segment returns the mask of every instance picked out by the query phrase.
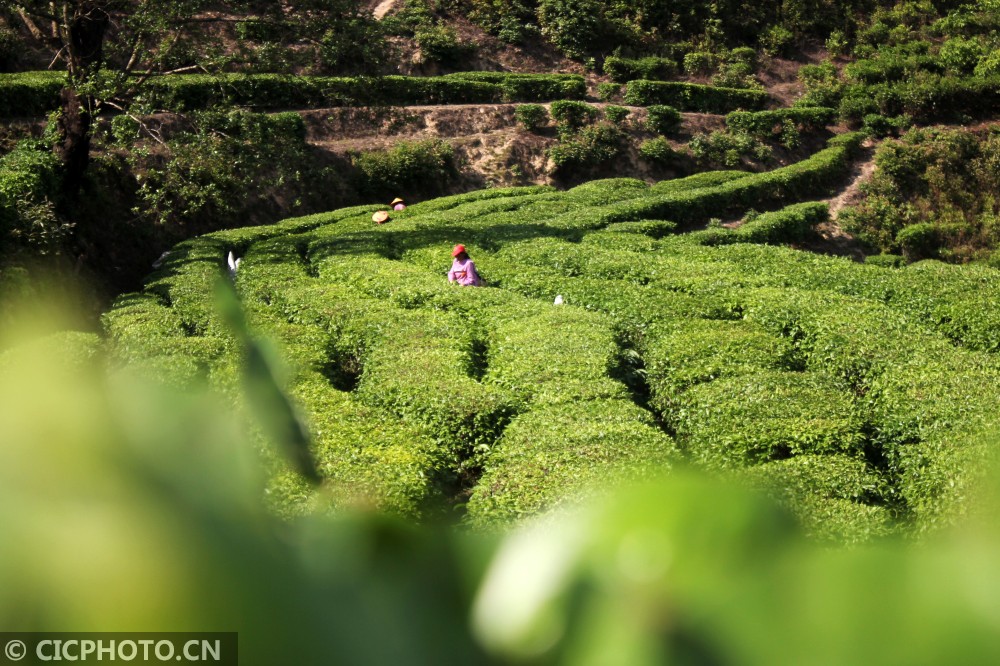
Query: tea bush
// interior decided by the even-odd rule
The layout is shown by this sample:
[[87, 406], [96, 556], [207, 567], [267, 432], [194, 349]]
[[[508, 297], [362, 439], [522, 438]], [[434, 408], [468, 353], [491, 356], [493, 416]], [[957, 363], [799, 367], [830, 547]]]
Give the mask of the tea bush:
[[0, 254], [6, 253], [10, 255], [21, 253], [40, 255], [59, 253], [70, 237], [74, 225], [57, 212], [55, 205], [61, 201], [61, 172], [58, 158], [44, 146], [30, 140], [19, 143], [11, 152], [0, 156]]
[[572, 174], [595, 168], [614, 159], [623, 148], [624, 138], [622, 131], [613, 125], [605, 124], [598, 124], [584, 128], [578, 133], [563, 139], [556, 145], [549, 149], [548, 154], [555, 166], [556, 174]]
[[834, 121], [837, 110], [830, 108], [793, 107], [793, 108], [754, 112], [736, 111], [726, 115], [726, 125], [730, 130], [742, 131], [755, 135], [765, 136], [774, 133], [776, 127], [780, 127], [783, 121], [790, 120], [803, 129], [809, 131], [813, 131], [823, 129]]
[[[848, 549], [806, 542], [787, 512], [742, 485], [761, 486], [803, 517], [813, 535], [852, 541], [886, 530], [883, 477], [844, 456], [802, 456], [750, 468], [742, 482], [701, 480], [679, 470], [667, 478], [613, 491], [607, 501], [564, 510], [517, 532], [487, 535], [460, 529], [414, 526], [359, 506], [334, 517], [277, 520], [261, 498], [266, 468], [248, 445], [246, 422], [254, 417], [201, 389], [176, 391], [101, 370], [101, 341], [93, 334], [67, 333], [0, 355], [0, 398], [8, 408], [3, 415], [0, 497], [11, 542], [0, 572], [11, 595], [0, 608], [24, 630], [120, 627], [132, 622], [155, 627], [224, 626], [239, 632], [246, 663], [337, 663], [353, 659], [372, 664], [502, 664], [537, 658], [564, 663], [587, 651], [625, 656], [633, 664], [668, 663], [689, 655], [693, 643], [701, 653], [753, 663], [806, 663], [822, 643], [835, 663], [891, 662], [895, 658], [992, 663], [998, 655], [989, 613], [975, 593], [995, 587], [996, 526], [993, 476], [969, 499], [982, 506], [955, 536], [927, 540], [918, 548], [896, 539]], [[618, 456], [615, 480], [644, 474], [641, 461], [629, 461], [631, 434], [644, 417], [625, 404], [591, 408], [572, 450]], [[475, 505], [507, 517], [559, 499], [545, 494], [544, 470], [531, 462], [527, 443], [507, 468], [525, 475], [495, 475], [495, 503], [484, 486]], [[579, 423], [579, 413], [567, 408], [519, 427], [521, 442], [539, 433], [540, 453], [554, 461], [559, 450], [544, 426]], [[583, 456], [563, 456], [566, 465], [550, 465], [572, 487]], [[533, 639], [555, 622], [564, 629], [543, 651]], [[85, 497], [93, 510], [74, 513], [72, 522], [51, 519], [78, 506]], [[665, 629], [656, 620], [668, 613], [680, 623]], [[83, 555], [109, 564], [96, 572]], [[661, 452], [652, 436], [642, 451]], [[871, 581], [879, 581], [883, 592], [870, 596]], [[587, 446], [579, 444], [585, 430], [594, 433]], [[654, 564], [670, 561], [668, 576]], [[53, 576], [69, 581], [52, 590]], [[79, 555], [52, 559], [52, 551]], [[144, 596], [128, 593], [145, 584]]]
[[0, 117], [33, 117], [44, 116], [59, 106], [59, 94], [65, 82], [65, 74], [58, 72], [27, 72], [14, 74], [10, 73], [0, 73]]
[[515, 110], [515, 117], [520, 124], [528, 131], [535, 131], [541, 127], [548, 119], [548, 111], [544, 106], [536, 104], [519, 104]]
[[624, 100], [627, 105], [647, 106], [659, 104], [672, 106], [681, 110], [711, 113], [726, 113], [738, 109], [759, 109], [767, 103], [768, 96], [765, 92], [730, 88], [721, 88], [688, 83], [641, 80], [633, 80], [627, 84]]
[[665, 80], [673, 78], [678, 72], [677, 64], [673, 59], [653, 56], [636, 59], [625, 58], [617, 56], [608, 56], [603, 63], [604, 73], [617, 83], [626, 83], [635, 79], [656, 80]]
[[586, 97], [586, 85], [583, 76], [571, 74], [529, 74], [509, 72], [479, 72], [462, 72], [445, 75], [446, 79], [451, 78], [489, 83], [500, 87], [503, 101], [510, 102], [524, 102], [568, 99], [579, 100]]
[[639, 153], [642, 158], [655, 164], [664, 165], [669, 165], [677, 159], [678, 155], [664, 136], [642, 142], [639, 147]]
[[[242, 346], [216, 314], [210, 287], [223, 274], [229, 250], [243, 259], [234, 279], [250, 323], [273, 339], [287, 361], [286, 383], [302, 414], [321, 482], [314, 488], [272, 452], [268, 453], [270, 504], [284, 514], [338, 510], [359, 502], [425, 520], [465, 504], [466, 520], [478, 526], [506, 524], [686, 461], [731, 475], [775, 495], [819, 539], [856, 542], [889, 533], [934, 530], [961, 515], [986, 453], [981, 437], [996, 423], [997, 366], [989, 352], [1000, 349], [1000, 328], [989, 304], [1000, 295], [994, 271], [923, 262], [898, 270], [814, 255], [771, 244], [794, 242], [828, 215], [825, 203], [794, 203], [826, 188], [844, 174], [862, 135], [842, 135], [807, 160], [769, 173], [715, 172], [655, 183], [619, 178], [589, 182], [563, 192], [537, 187], [490, 190], [416, 203], [378, 227], [371, 222], [372, 205], [201, 237], [174, 248], [143, 294], [123, 297], [103, 319], [108, 340], [120, 362], [186, 387], [205, 377], [232, 396], [238, 395]], [[451, 246], [464, 243], [490, 287], [461, 289], [446, 282]], [[761, 208], [739, 228], [678, 234], [687, 224]]]
[[648, 414], [629, 401], [606, 399], [582, 401], [532, 410], [514, 420], [485, 464], [486, 470], [469, 501], [468, 512], [470, 524], [482, 526], [509, 524], [532, 515], [609, 492], [628, 483], [662, 473], [676, 457], [676, 448], [670, 438], [657, 429]]
[[[301, 77], [273, 74], [194, 74], [174, 75], [150, 80], [138, 97], [139, 106], [150, 111], [164, 109], [188, 111], [224, 106], [256, 109], [319, 108], [335, 106], [535, 102], [563, 99], [582, 99], [585, 95], [584, 79], [578, 75], [475, 72], [460, 72], [439, 77], [412, 77], [392, 75], [377, 77]], [[58, 94], [62, 87], [64, 75], [53, 72], [30, 72], [18, 74], [0, 74], [0, 100], [0, 116], [41, 116], [58, 107]]]
[[561, 134], [570, 133], [581, 129], [595, 120], [597, 116], [597, 108], [582, 102], [561, 100], [550, 105], [550, 113], [555, 122]]
[[672, 107], [664, 105], [652, 105], [647, 107], [646, 112], [646, 120], [645, 124], [647, 129], [652, 132], [663, 135], [670, 134], [677, 130], [681, 122], [681, 117], [679, 112]]
[[426, 183], [433, 183], [437, 188], [444, 189], [449, 181], [457, 175], [453, 149], [450, 144], [437, 138], [420, 142], [399, 142], [391, 150], [362, 152], [351, 160], [363, 176], [358, 188], [375, 196], [405, 191]]
[[680, 448], [697, 464], [712, 468], [734, 468], [804, 454], [842, 453], [858, 457], [863, 439], [860, 424], [854, 417], [851, 400], [845, 388], [819, 374], [781, 371], [759, 371], [723, 378], [694, 386], [679, 395], [669, 417], [676, 432]]

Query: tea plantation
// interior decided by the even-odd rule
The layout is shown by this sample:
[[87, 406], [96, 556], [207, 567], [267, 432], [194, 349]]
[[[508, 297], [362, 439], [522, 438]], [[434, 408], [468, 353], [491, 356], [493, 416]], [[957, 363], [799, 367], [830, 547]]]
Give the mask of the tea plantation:
[[[286, 365], [284, 384], [304, 424], [321, 485], [311, 485], [259, 432], [258, 443], [270, 463], [269, 503], [286, 516], [361, 504], [422, 521], [449, 515], [477, 527], [503, 526], [668, 469], [695, 467], [768, 492], [786, 504], [816, 538], [850, 542], [931, 530], [960, 516], [987, 453], [983, 435], [998, 425], [1000, 317], [995, 310], [1000, 280], [992, 269], [926, 262], [892, 269], [792, 249], [828, 216], [822, 199], [847, 171], [861, 136], [846, 133], [806, 160], [768, 173], [712, 172], [652, 185], [631, 178], [595, 181], [564, 191], [543, 187], [484, 190], [417, 203], [375, 226], [370, 205], [203, 236], [175, 246], [142, 292], [121, 296], [102, 321], [119, 362], [182, 387], [207, 379], [239, 401], [242, 368], [255, 362], [216, 306], [216, 285], [226, 277], [228, 252], [242, 260], [231, 277], [252, 331], [275, 342]], [[456, 243], [465, 244], [487, 284], [483, 289], [452, 286], [445, 278]], [[704, 226], [709, 217], [739, 216], [750, 208], [768, 210], [735, 229]]]

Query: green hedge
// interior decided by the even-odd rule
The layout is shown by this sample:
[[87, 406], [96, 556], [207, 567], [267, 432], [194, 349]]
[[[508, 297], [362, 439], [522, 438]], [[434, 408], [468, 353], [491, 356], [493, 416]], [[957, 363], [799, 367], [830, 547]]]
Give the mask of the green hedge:
[[640, 106], [669, 105], [684, 111], [690, 111], [710, 113], [726, 113], [739, 109], [760, 109], [768, 103], [769, 97], [766, 92], [753, 90], [717, 87], [689, 83], [636, 80], [627, 84], [624, 100], [627, 104]]
[[819, 454], [836, 453], [860, 455], [863, 439], [860, 421], [855, 418], [851, 397], [845, 387], [818, 373], [777, 371], [760, 371], [698, 384], [679, 394], [669, 416], [681, 448], [695, 464], [711, 469], [735, 468], [807, 453]]
[[35, 117], [44, 116], [59, 106], [59, 95], [65, 83], [65, 74], [60, 72], [29, 72], [14, 74], [0, 74], [0, 117]]
[[806, 532], [815, 538], [834, 543], [861, 543], [892, 533], [895, 529], [896, 518], [891, 507], [893, 490], [883, 475], [864, 462], [844, 455], [818, 455], [806, 454], [783, 460], [753, 466], [736, 474], [739, 479], [754, 488], [763, 491], [787, 507], [801, 522]]
[[[174, 75], [151, 79], [142, 90], [138, 99], [149, 110], [162, 108], [185, 111], [220, 106], [243, 106], [257, 109], [314, 108], [333, 106], [447, 104], [517, 102], [534, 102], [564, 99], [582, 99], [586, 93], [584, 79], [577, 75], [468, 72], [436, 77], [385, 76], [381, 77], [302, 77], [274, 74], [208, 74]], [[64, 74], [52, 72], [30, 72], [21, 74], [0, 74], [0, 116], [41, 116], [58, 107], [58, 97], [65, 80]]]
[[586, 83], [583, 76], [570, 74], [523, 74], [507, 72], [478, 72], [463, 72], [446, 75], [442, 78], [455, 78], [472, 81], [483, 82], [498, 86], [502, 94], [502, 100], [506, 102], [536, 102], [565, 99], [584, 99], [586, 95]]
[[690, 189], [660, 191], [644, 197], [573, 213], [550, 220], [549, 225], [567, 224], [577, 228], [598, 228], [617, 222], [644, 219], [664, 219], [683, 224], [757, 208], [776, 205], [792, 199], [799, 199], [829, 193], [836, 182], [846, 174], [855, 150], [863, 137], [858, 133], [836, 136], [829, 143], [830, 147], [800, 162], [768, 172], [741, 177], [727, 175], [719, 185]]
[[670, 438], [656, 428], [647, 412], [626, 400], [585, 400], [533, 410], [516, 418], [506, 430], [503, 437], [486, 461], [486, 469], [469, 500], [467, 518], [471, 524], [479, 526], [506, 524], [597, 494], [606, 493], [623, 484], [647, 476], [662, 474], [676, 458], [676, 448]]
[[166, 77], [151, 81], [146, 90], [144, 101], [152, 108], [187, 110], [223, 105], [245, 106], [257, 109], [296, 108], [312, 108], [328, 106], [486, 103], [501, 102], [502, 90], [498, 85], [454, 78], [389, 76], [374, 78], [297, 77], [263, 74], [256, 75], [231, 74], [227, 75], [187, 75]]
[[[827, 149], [802, 162], [767, 174], [720, 172], [648, 185], [632, 178], [594, 181], [561, 193], [544, 187], [485, 191], [414, 204], [382, 226], [371, 223], [372, 207], [360, 207], [254, 229], [219, 232], [175, 247], [141, 298], [122, 299], [106, 318], [106, 328], [121, 357], [175, 370], [179, 380], [206, 374], [218, 385], [230, 387], [238, 365], [207, 288], [224, 270], [228, 250], [244, 258], [235, 280], [251, 323], [274, 339], [290, 363], [289, 382], [322, 405], [312, 418], [347, 419], [335, 442], [361, 441], [373, 420], [382, 419], [392, 453], [333, 443], [329, 449], [330, 477], [356, 478], [368, 500], [407, 515], [427, 515], [425, 501], [461, 502], [470, 491], [469, 518], [475, 523], [506, 522], [593, 491], [605, 479], [646, 472], [671, 457], [675, 446], [651, 420], [661, 415], [690, 460], [716, 470], [754, 465], [816, 536], [854, 541], [896, 530], [895, 519], [918, 531], [949, 522], [962, 510], [988, 448], [980, 436], [994, 425], [1000, 372], [994, 358], [980, 350], [1000, 349], [995, 307], [1000, 287], [995, 271], [922, 262], [896, 271], [759, 243], [787, 242], [827, 214], [824, 203], [786, 204], [826, 188], [844, 172], [860, 135], [836, 136]], [[714, 245], [702, 245], [705, 236], [677, 234], [675, 225], [766, 205], [787, 205], [780, 211], [761, 214]], [[284, 511], [348, 503], [350, 493], [309, 494], [279, 466], [274, 482]], [[455, 243], [465, 243], [490, 287], [475, 290], [448, 285], [445, 276]], [[393, 461], [381, 482], [343, 459]], [[405, 450], [397, 431], [413, 433], [415, 451]], [[875, 478], [875, 491], [859, 494], [856, 487]]]
[[386, 415], [356, 403], [349, 394], [333, 389], [325, 377], [315, 373], [297, 382], [290, 394], [302, 408], [311, 434], [312, 450], [324, 484], [317, 492], [284, 464], [278, 462], [267, 489], [269, 502], [283, 515], [290, 515], [343, 509], [349, 507], [372, 507], [384, 512], [414, 518], [422, 518], [433, 512], [439, 496], [434, 485], [446, 463], [440, 447], [431, 436], [406, 426], [385, 427]]
[[912, 76], [919, 71], [941, 73], [943, 68], [935, 57], [927, 55], [908, 55], [883, 53], [878, 59], [860, 59], [848, 64], [844, 69], [844, 73], [847, 78], [856, 82], [867, 84], [876, 84], [893, 81], [898, 81]]
[[800, 242], [807, 239], [814, 231], [815, 227], [829, 219], [828, 204], [819, 202], [811, 202], [791, 205], [780, 210], [761, 214], [732, 230], [723, 228], [707, 230], [693, 233], [691, 237], [706, 245], [721, 245], [731, 243], [775, 244]]
[[670, 58], [656, 57], [652, 56], [638, 59], [625, 58], [617, 56], [609, 56], [604, 60], [603, 67], [604, 73], [608, 75], [613, 82], [624, 83], [637, 79], [652, 80], [665, 80], [674, 77], [678, 72], [678, 67], [676, 61]]
[[986, 117], [995, 114], [1000, 105], [1000, 76], [958, 78], [950, 76], [927, 75], [917, 79], [900, 82], [887, 82], [870, 85], [858, 84], [847, 86], [840, 104], [839, 111], [842, 117], [860, 122], [867, 114], [876, 113], [890, 117], [904, 114], [919, 122], [929, 122], [949, 120], [961, 120], [963, 116]]
[[793, 346], [787, 340], [772, 334], [759, 325], [743, 321], [717, 321], [697, 319], [689, 319], [675, 322], [667, 322], [647, 333], [641, 342], [640, 349], [645, 363], [646, 377], [651, 393], [650, 406], [663, 414], [669, 414], [681, 392], [695, 385], [726, 377], [758, 372], [765, 369], [794, 369], [796, 362]]
[[769, 135], [785, 121], [790, 120], [799, 126], [807, 130], [815, 130], [824, 128], [834, 122], [837, 113], [836, 109], [824, 107], [795, 107], [789, 108], [754, 112], [742, 111], [735, 111], [727, 114], [725, 119], [727, 127], [732, 130], [747, 132], [754, 135]]
[[515, 319], [496, 328], [488, 340], [488, 371], [483, 380], [511, 391], [524, 403], [555, 404], [585, 400], [627, 398], [624, 385], [610, 379], [608, 374], [616, 359], [618, 351], [610, 320], [604, 316], [567, 305], [554, 306], [535, 316]]

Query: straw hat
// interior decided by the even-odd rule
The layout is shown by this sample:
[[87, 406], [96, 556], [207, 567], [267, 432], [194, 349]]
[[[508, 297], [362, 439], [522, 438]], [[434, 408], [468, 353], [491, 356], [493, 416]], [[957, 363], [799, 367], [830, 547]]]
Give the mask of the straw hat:
[[464, 252], [466, 252], [465, 246], [461, 244], [457, 244], [453, 249], [452, 256], [455, 257]]
[[372, 219], [375, 223], [380, 224], [386, 222], [389, 218], [389, 213], [385, 211], [377, 211], [372, 215]]
[[404, 203], [404, 199], [397, 197], [390, 202], [390, 205], [394, 205], [398, 203]]

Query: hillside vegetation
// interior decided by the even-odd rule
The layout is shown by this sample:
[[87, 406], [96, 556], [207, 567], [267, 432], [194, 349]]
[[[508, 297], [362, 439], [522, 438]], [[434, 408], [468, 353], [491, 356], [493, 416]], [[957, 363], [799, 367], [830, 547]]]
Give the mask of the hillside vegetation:
[[[588, 0], [209, 1], [0, 0], [0, 405], [0, 521], [6, 531], [0, 559], [0, 615], [16, 630], [236, 630], [247, 663], [802, 664], [822, 657], [834, 663], [996, 662], [996, 455], [1000, 424], [1000, 112], [1000, 5], [994, 0], [895, 3], [813, 0], [776, 3]], [[485, 285], [461, 288], [446, 279], [454, 245], [468, 248]]]
[[[74, 22], [75, 8], [53, 23], [41, 1], [0, 4], [0, 68], [21, 74], [0, 75], [1, 115], [17, 118], [0, 135], [5, 157], [4, 261], [23, 264], [38, 255], [65, 257], [114, 291], [136, 287], [152, 262], [173, 243], [197, 233], [397, 196], [413, 200], [490, 186], [548, 184], [565, 187], [598, 177], [627, 174], [650, 182], [716, 168], [773, 169], [801, 159], [821, 145], [826, 127], [862, 126], [876, 138], [905, 132], [910, 125], [992, 118], [998, 105], [997, 12], [991, 0], [952, 4], [908, 3], [871, 7], [845, 3], [645, 6], [596, 0], [516, 3], [403, 1], [379, 5], [379, 20], [355, 1], [287, 4], [199, 2], [109, 5], [111, 23]], [[959, 261], [988, 260], [994, 244], [973, 220], [971, 232], [943, 228], [921, 236], [922, 255]], [[904, 225], [928, 223], [919, 216], [888, 222], [866, 213], [852, 216], [851, 230], [867, 243], [867, 252], [903, 252], [908, 240], [894, 238]], [[729, 126], [719, 115], [742, 109], [789, 107], [833, 109], [815, 117], [777, 115]], [[996, 184], [987, 182], [984, 203], [960, 202], [958, 214], [969, 220], [988, 215]], [[94, 57], [66, 41], [71, 30], [85, 30], [105, 47]], [[549, 103], [583, 100], [593, 108], [569, 123]], [[289, 117], [269, 117], [296, 108], [305, 126]], [[457, 110], [440, 116], [444, 104]]]

